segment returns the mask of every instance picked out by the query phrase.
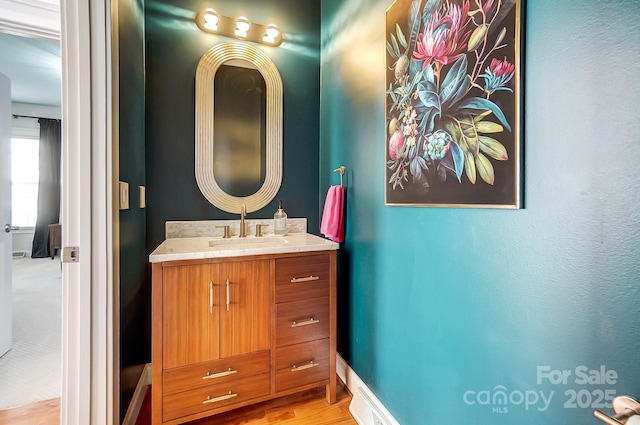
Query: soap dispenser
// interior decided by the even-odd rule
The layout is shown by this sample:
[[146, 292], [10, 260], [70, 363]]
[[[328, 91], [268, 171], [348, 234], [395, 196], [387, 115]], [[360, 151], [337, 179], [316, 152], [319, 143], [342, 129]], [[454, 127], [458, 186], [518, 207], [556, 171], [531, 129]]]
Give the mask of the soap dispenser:
[[283, 201], [279, 200], [278, 207], [277, 211], [274, 214], [274, 234], [279, 235], [287, 235], [287, 216], [286, 212], [282, 208], [282, 202]]

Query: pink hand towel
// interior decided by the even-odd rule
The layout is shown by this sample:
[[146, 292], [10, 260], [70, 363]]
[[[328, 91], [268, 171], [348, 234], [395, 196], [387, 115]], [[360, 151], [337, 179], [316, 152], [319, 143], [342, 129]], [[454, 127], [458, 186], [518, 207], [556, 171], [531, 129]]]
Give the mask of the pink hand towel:
[[331, 186], [328, 191], [327, 194], [324, 207], [320, 231], [328, 238], [335, 242], [340, 243], [344, 241], [344, 215], [343, 211], [344, 199], [344, 186]]

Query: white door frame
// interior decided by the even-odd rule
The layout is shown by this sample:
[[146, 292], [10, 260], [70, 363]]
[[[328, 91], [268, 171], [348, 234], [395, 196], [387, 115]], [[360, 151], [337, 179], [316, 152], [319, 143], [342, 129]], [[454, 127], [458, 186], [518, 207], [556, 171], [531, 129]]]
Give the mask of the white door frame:
[[5, 231], [5, 224], [11, 226], [11, 195], [12, 189], [11, 160], [11, 82], [8, 76], [0, 73], [0, 357], [11, 349], [13, 337], [12, 326], [13, 311], [12, 276], [12, 234]]
[[63, 248], [79, 247], [78, 262], [63, 263], [62, 367], [61, 425], [99, 425], [116, 423], [118, 417], [117, 358], [114, 347], [113, 247], [112, 116], [110, 20], [110, 0], [61, 0], [62, 106], [63, 139], [62, 146], [62, 175], [61, 216]]

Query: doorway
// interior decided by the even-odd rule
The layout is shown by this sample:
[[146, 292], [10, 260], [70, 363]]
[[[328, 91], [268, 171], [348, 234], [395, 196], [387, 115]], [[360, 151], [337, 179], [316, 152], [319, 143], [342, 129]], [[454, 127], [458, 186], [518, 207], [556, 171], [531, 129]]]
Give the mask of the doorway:
[[[36, 220], [43, 222], [42, 228], [47, 229], [50, 219], [38, 217], [38, 201], [39, 181], [49, 181], [47, 175], [40, 176], [40, 158], [55, 157], [59, 169], [60, 158], [58, 134], [55, 152], [41, 148], [40, 135], [40, 125], [35, 117], [60, 118], [60, 106], [35, 106], [24, 101], [32, 100], [25, 92], [24, 85], [34, 83], [23, 76], [16, 79], [16, 88], [12, 90], [12, 109], [10, 150], [11, 174], [11, 208], [10, 221], [13, 228], [9, 236], [12, 240], [11, 279], [11, 320], [9, 325], [12, 330], [11, 349], [0, 358], [0, 411], [61, 397], [61, 378], [62, 278], [58, 251], [49, 252], [49, 244], [37, 243], [34, 256], [39, 258], [31, 258]], [[0, 44], [13, 46], [1, 50], [5, 52], [18, 49], [30, 58], [37, 57], [41, 60], [51, 61], [38, 47], [41, 42], [26, 41], [19, 37], [0, 34]], [[10, 61], [0, 54], [0, 67], [6, 72], [23, 63], [23, 59], [13, 56]], [[53, 221], [58, 222], [59, 201], [58, 188], [50, 187], [57, 195], [50, 198], [55, 205]], [[50, 49], [50, 42], [45, 42], [45, 48]], [[53, 54], [59, 58], [59, 48]], [[39, 233], [40, 240], [48, 237]], [[52, 121], [59, 129], [59, 121]], [[59, 102], [59, 94], [54, 100]]]
[[[11, 223], [14, 227], [11, 234], [12, 244], [11, 276], [12, 286], [12, 348], [0, 358], [0, 410], [16, 407], [61, 396], [61, 327], [61, 284], [62, 280], [59, 256], [31, 259], [31, 253], [37, 209], [39, 146], [39, 118], [61, 119], [61, 66], [59, 41], [8, 34], [0, 31], [0, 71], [11, 79], [11, 118], [12, 206]], [[42, 383], [34, 387], [33, 382]]]

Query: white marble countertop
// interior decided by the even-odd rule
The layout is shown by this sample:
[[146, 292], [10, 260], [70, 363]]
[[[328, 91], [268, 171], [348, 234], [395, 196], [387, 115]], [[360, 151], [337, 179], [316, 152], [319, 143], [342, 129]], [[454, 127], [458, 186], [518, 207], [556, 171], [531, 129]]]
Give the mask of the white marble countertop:
[[269, 234], [261, 237], [249, 236], [243, 238], [233, 237], [229, 238], [213, 237], [196, 237], [168, 238], [150, 254], [149, 259], [150, 263], [169, 261], [199, 259], [242, 256], [331, 250], [335, 250], [339, 247], [338, 243], [307, 233], [291, 233], [284, 236]]

